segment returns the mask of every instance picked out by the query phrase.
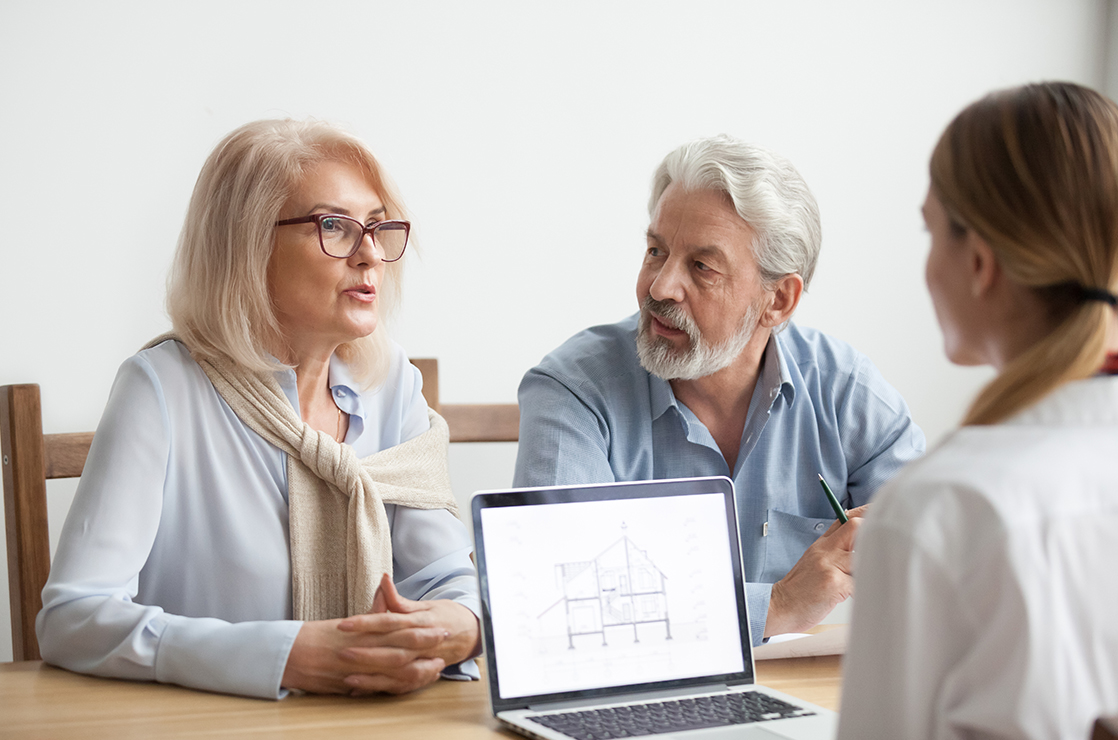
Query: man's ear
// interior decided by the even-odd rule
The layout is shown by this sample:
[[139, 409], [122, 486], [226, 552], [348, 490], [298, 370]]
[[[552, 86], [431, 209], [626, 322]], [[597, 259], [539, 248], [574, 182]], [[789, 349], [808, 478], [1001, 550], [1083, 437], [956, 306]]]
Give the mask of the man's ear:
[[994, 252], [987, 242], [972, 229], [968, 229], [965, 237], [965, 245], [968, 251], [968, 266], [970, 270], [969, 277], [972, 295], [977, 298], [987, 296], [1004, 276]]
[[769, 288], [770, 302], [759, 318], [760, 325], [769, 328], [778, 326], [789, 320], [794, 313], [802, 296], [804, 288], [804, 281], [800, 275], [793, 273], [780, 278]]

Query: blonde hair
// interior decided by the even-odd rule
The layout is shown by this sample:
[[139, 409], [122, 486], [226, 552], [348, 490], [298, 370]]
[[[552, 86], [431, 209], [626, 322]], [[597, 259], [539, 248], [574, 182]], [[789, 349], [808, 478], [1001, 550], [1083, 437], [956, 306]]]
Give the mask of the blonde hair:
[[[274, 223], [293, 190], [308, 169], [321, 161], [345, 161], [362, 169], [384, 205], [387, 219], [407, 218], [403, 203], [371, 152], [359, 139], [334, 126], [320, 121], [260, 120], [235, 129], [218, 144], [203, 166], [193, 192], [168, 281], [167, 307], [175, 331], [193, 353], [204, 358], [226, 358], [252, 372], [272, 372], [278, 367], [266, 347], [282, 347], [284, 341], [267, 286], [267, 269], [274, 245]], [[383, 329], [340, 346], [337, 352], [357, 379], [369, 387], [384, 380], [390, 359], [387, 334]], [[381, 319], [387, 319], [398, 305], [403, 260], [388, 264], [378, 296]]]
[[930, 162], [931, 188], [945, 207], [956, 231], [972, 229], [988, 243], [1009, 279], [1036, 292], [1047, 307], [1054, 329], [1008, 364], [974, 400], [964, 420], [965, 425], [995, 424], [1036, 402], [1062, 384], [1096, 374], [1105, 360], [1107, 328], [1114, 311], [1103, 301], [1085, 300], [1084, 291], [1114, 289], [1118, 269], [1118, 106], [1095, 91], [1074, 84], [1054, 82], [1029, 85], [993, 93], [967, 107], [947, 127], [936, 146]]

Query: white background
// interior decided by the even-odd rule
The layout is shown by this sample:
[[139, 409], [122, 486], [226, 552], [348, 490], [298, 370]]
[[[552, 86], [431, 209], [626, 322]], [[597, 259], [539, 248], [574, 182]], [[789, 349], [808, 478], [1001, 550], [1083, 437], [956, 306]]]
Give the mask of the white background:
[[[439, 357], [442, 400], [449, 402], [512, 402], [522, 373], [571, 334], [589, 325], [618, 320], [635, 310], [634, 283], [643, 243], [649, 178], [662, 156], [686, 139], [726, 132], [769, 146], [793, 160], [813, 189], [821, 207], [824, 241], [819, 270], [796, 318], [854, 343], [900, 389], [932, 442], [951, 428], [988, 371], [953, 368], [945, 361], [921, 273], [927, 242], [918, 213], [927, 184], [926, 161], [941, 129], [960, 108], [988, 90], [1033, 80], [1061, 78], [1106, 87], [1108, 0], [800, 0], [688, 0], [684, 2], [322, 2], [205, 0], [177, 3], [0, 0], [0, 383], [38, 382], [42, 389], [45, 432], [95, 429], [119, 362], [170, 325], [163, 310], [164, 281], [194, 179], [206, 155], [224, 133], [261, 117], [314, 116], [342, 123], [367, 140], [398, 184], [413, 215], [422, 254], [410, 254], [403, 309], [391, 330], [411, 355]], [[456, 445], [451, 460], [458, 495], [510, 484], [515, 445]], [[51, 483], [52, 533], [57, 534], [74, 486]], [[0, 583], [0, 660], [9, 659], [7, 590]]]

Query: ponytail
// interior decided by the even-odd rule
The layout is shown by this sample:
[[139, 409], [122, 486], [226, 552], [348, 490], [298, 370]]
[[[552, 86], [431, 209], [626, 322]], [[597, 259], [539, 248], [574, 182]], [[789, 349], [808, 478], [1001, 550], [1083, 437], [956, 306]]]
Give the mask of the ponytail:
[[1062, 384], [1094, 375], [1104, 363], [1108, 324], [1114, 315], [1110, 307], [1096, 302], [1082, 304], [1052, 332], [1005, 365], [1001, 373], [983, 389], [971, 404], [963, 421], [963, 425], [982, 425], [995, 424], [1032, 405]]
[[1005, 366], [972, 403], [963, 423], [967, 425], [995, 424], [1032, 405], [1064, 383], [1093, 376], [1105, 362], [1108, 326], [1114, 321], [1114, 287], [1118, 279], [1118, 106], [1095, 91], [1070, 83], [1041, 83], [994, 93], [965, 108], [947, 127], [933, 153], [930, 166], [932, 188], [953, 219], [986, 240], [1010, 281], [1034, 290], [1047, 307], [1055, 328]]

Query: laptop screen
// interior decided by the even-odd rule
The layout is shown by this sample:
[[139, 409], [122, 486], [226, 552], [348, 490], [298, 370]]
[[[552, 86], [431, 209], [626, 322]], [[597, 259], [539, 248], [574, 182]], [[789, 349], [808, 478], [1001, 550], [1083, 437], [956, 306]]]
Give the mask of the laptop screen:
[[496, 681], [495, 701], [531, 697], [579, 696], [604, 689], [654, 685], [665, 688], [742, 674], [753, 669], [748, 660], [748, 639], [731, 482], [722, 478], [496, 492], [475, 497], [474, 516], [489, 652], [490, 682]]

